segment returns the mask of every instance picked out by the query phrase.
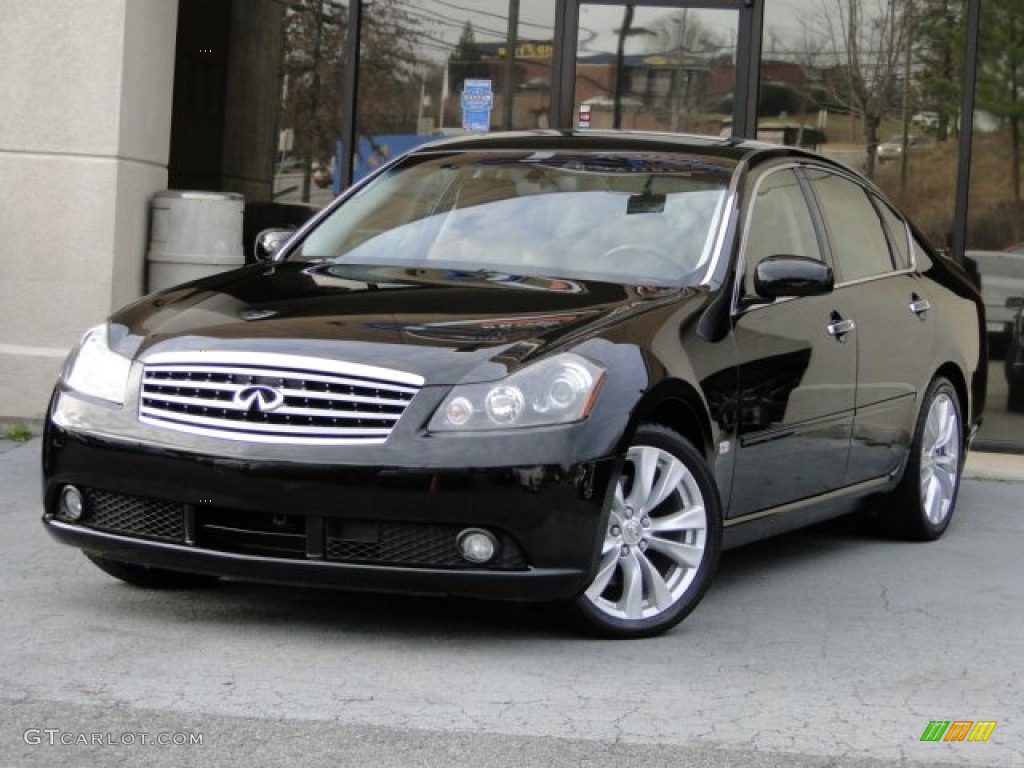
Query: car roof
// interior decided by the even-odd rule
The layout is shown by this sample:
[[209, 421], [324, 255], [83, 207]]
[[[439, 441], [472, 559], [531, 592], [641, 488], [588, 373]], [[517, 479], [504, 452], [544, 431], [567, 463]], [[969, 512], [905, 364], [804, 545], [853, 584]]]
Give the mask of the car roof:
[[800, 148], [731, 137], [723, 137], [689, 134], [635, 131], [594, 130], [578, 131], [538, 130], [532, 131], [497, 132], [450, 138], [423, 144], [413, 153], [424, 153], [440, 149], [461, 151], [482, 150], [533, 150], [651, 152], [689, 153], [710, 156], [739, 163], [745, 161], [787, 156], [819, 159], [835, 167], [843, 166], [820, 155]]

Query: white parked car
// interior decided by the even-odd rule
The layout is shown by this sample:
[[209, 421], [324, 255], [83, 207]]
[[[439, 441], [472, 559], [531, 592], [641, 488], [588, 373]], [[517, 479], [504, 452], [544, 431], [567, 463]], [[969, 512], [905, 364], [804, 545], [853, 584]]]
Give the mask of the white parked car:
[[933, 130], [938, 127], [939, 119], [939, 113], [932, 111], [923, 111], [914, 114], [911, 119], [912, 124], [926, 130]]
[[[879, 144], [876, 150], [876, 158], [879, 164], [883, 164], [888, 161], [898, 160], [902, 156], [904, 145], [904, 137], [901, 135], [896, 135], [891, 137], [886, 141]], [[908, 135], [905, 142], [908, 152], [912, 152], [922, 144], [922, 139], [915, 135]]]

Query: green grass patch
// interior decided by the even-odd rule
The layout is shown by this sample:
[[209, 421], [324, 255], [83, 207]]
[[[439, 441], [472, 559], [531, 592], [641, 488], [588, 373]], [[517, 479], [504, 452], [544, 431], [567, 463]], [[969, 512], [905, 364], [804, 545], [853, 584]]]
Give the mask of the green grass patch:
[[4, 431], [4, 439], [16, 442], [25, 442], [29, 440], [33, 437], [32, 433], [28, 427], [23, 424], [12, 424]]

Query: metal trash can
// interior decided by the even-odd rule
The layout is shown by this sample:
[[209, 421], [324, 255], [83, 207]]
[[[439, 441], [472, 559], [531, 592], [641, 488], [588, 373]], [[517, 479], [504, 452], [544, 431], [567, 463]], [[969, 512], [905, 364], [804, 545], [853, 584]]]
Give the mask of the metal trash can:
[[234, 193], [176, 190], [166, 190], [157, 193], [152, 197], [150, 240], [147, 257], [148, 265], [147, 292], [153, 292], [238, 267], [244, 264], [242, 240], [244, 196]]

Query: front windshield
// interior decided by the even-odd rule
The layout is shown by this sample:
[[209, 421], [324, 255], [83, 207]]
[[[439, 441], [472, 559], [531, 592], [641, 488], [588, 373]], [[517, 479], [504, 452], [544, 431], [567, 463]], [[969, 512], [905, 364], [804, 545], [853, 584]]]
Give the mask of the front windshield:
[[732, 169], [729, 162], [706, 156], [655, 153], [441, 152], [414, 156], [370, 183], [328, 217], [303, 240], [296, 257], [345, 263], [467, 270], [490, 270], [520, 274], [574, 277], [640, 284], [670, 285], [693, 284], [708, 275]]

